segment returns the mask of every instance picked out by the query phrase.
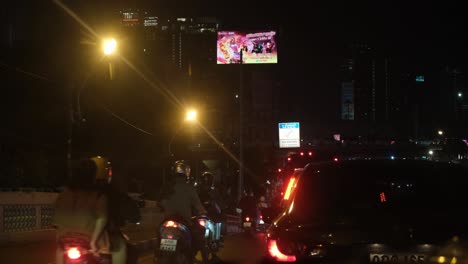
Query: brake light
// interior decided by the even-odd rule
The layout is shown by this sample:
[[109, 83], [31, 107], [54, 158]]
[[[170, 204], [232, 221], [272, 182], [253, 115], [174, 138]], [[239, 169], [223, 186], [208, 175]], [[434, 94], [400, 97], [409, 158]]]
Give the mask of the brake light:
[[284, 196], [284, 200], [289, 200], [289, 198], [291, 194], [292, 188], [294, 187], [295, 179], [296, 178], [292, 177], [289, 182]]
[[296, 260], [296, 256], [292, 255], [288, 255], [281, 253], [277, 245], [277, 241], [275, 240], [268, 240], [268, 251], [271, 257], [275, 258], [276, 261], [283, 262], [295, 262]]
[[338, 162], [339, 160], [336, 156], [333, 160], [334, 162]]
[[263, 217], [264, 216], [260, 215], [260, 219], [263, 219]]
[[308, 154], [309, 156], [313, 156], [311, 155], [314, 153], [310, 152]]
[[74, 259], [72, 260], [78, 259], [82, 256], [81, 255], [80, 251], [76, 248], [71, 248], [67, 250], [67, 255], [69, 259]]
[[380, 195], [380, 201], [381, 203], [385, 203], [386, 201], [386, 197], [385, 192], [381, 192]]
[[305, 154], [302, 152], [299, 154], [302, 156]]
[[291, 157], [288, 157], [287, 160], [290, 161], [291, 161]]
[[176, 227], [174, 228], [178, 227], [177, 223], [176, 223], [173, 221], [168, 221], [165, 223], [165, 227]]
[[200, 220], [198, 221], [201, 226], [205, 227], [206, 225], [206, 221], [204, 220]]
[[250, 221], [250, 217], [246, 217], [245, 219], [248, 223]]

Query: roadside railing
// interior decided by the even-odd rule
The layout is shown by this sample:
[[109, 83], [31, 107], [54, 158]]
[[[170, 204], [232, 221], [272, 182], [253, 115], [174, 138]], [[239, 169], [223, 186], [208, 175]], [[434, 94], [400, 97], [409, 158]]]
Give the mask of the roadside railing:
[[[52, 228], [52, 219], [54, 212], [54, 204], [58, 194], [53, 192], [0, 192], [0, 234], [10, 234], [19, 232], [38, 231], [47, 230]], [[138, 227], [142, 228], [155, 226], [161, 219], [161, 214], [153, 201], [145, 201], [145, 208], [140, 208], [141, 220]]]
[[[54, 212], [54, 204], [58, 194], [54, 192], [0, 192], [0, 234], [20, 232], [48, 230], [52, 228], [52, 219]], [[143, 229], [147, 227], [154, 228], [162, 219], [162, 214], [154, 201], [145, 200], [145, 207], [139, 209], [142, 219], [137, 228]], [[241, 225], [241, 220], [239, 215], [235, 214], [226, 214], [227, 233], [233, 233], [238, 232]]]

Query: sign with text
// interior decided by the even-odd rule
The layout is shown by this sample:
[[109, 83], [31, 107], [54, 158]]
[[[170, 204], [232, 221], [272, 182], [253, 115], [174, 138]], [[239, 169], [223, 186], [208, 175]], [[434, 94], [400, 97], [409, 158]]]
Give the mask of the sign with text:
[[276, 35], [276, 31], [257, 31], [253, 32], [233, 31], [219, 31], [217, 41], [217, 64], [239, 64], [241, 52], [242, 52], [243, 64], [276, 64], [278, 59], [277, 52]]
[[299, 122], [291, 122], [287, 123], [279, 123], [279, 147], [282, 148], [299, 148], [300, 146], [300, 127]]

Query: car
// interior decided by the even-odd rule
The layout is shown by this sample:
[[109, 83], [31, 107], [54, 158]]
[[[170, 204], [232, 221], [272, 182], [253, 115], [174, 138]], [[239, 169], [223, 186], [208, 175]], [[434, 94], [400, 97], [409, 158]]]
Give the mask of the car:
[[295, 187], [291, 191], [288, 203], [266, 232], [266, 262], [319, 263], [467, 263], [468, 216], [464, 213], [466, 206], [466, 192], [468, 184], [468, 171], [460, 165], [420, 160], [380, 160], [372, 159], [308, 164], [295, 181]]

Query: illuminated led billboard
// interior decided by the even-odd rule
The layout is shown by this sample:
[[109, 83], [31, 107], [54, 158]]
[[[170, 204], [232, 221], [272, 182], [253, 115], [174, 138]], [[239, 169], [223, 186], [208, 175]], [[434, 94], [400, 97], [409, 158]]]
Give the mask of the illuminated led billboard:
[[218, 31], [217, 48], [217, 64], [239, 64], [241, 52], [242, 52], [243, 62], [245, 64], [274, 64], [278, 61], [276, 37], [276, 31], [257, 31], [253, 32], [233, 31]]

